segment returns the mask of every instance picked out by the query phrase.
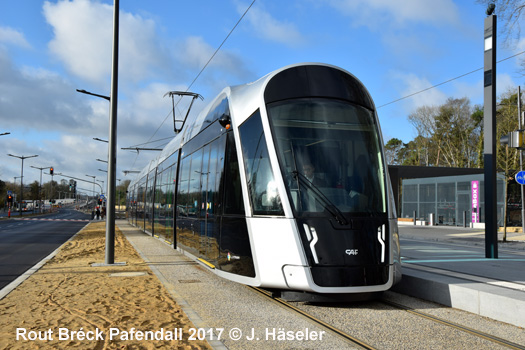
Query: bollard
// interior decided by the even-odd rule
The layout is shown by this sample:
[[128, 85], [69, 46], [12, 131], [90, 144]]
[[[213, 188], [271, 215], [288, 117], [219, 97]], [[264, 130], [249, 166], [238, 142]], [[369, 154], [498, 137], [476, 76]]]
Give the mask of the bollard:
[[430, 226], [434, 226], [434, 213], [430, 213], [429, 216], [429, 224]]

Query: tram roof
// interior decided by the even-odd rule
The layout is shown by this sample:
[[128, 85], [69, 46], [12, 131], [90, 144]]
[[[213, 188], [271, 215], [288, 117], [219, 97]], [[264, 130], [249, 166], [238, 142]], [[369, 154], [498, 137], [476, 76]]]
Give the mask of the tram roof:
[[336, 66], [322, 63], [315, 63], [308, 62], [289, 65], [273, 71], [253, 82], [234, 86], [229, 86], [223, 89], [200, 113], [188, 116], [183, 129], [167, 144], [157, 157], [153, 158], [142, 170], [135, 179], [131, 181], [130, 186], [138, 182], [152, 170], [199, 133], [208, 126], [204, 124], [207, 115], [219, 100], [228, 97], [232, 123], [234, 127], [239, 125], [257, 109], [264, 104], [264, 91], [269, 81], [276, 75], [286, 70], [297, 67], [306, 66], [321, 66], [333, 68], [344, 72], [350, 75], [363, 86], [364, 86], [355, 76], [341, 68]]

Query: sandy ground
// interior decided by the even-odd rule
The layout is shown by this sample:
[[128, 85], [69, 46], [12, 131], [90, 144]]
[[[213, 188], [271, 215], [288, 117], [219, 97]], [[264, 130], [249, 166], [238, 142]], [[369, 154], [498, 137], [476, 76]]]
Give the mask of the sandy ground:
[[[104, 263], [105, 223], [90, 223], [72, 240], [63, 245], [58, 254], [17, 288], [0, 301], [0, 349], [174, 349], [212, 349], [205, 340], [191, 339], [193, 325], [157, 278], [118, 229], [116, 233], [115, 254], [119, 261], [125, 261], [128, 265], [121, 267], [91, 267], [92, 263]], [[126, 272], [127, 276], [111, 276]], [[129, 276], [133, 272], [139, 276]]]

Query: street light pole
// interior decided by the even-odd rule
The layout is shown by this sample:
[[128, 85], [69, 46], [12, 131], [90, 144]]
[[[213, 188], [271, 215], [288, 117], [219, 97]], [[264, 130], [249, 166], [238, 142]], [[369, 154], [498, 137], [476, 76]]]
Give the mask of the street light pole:
[[94, 201], [95, 199], [95, 182], [96, 176], [88, 175], [84, 175], [90, 177], [94, 178], [93, 179], [93, 183], [92, 181], [93, 185], [92, 194]]
[[31, 168], [39, 169], [40, 171], [40, 177], [39, 194], [39, 201], [40, 213], [43, 213], [43, 208], [41, 196], [42, 182], [42, 172], [44, 169], [48, 169], [52, 167], [45, 167], [41, 168], [39, 167], [31, 166]]
[[105, 188], [104, 186], [105, 183], [104, 180], [95, 180], [98, 182], [102, 183], [101, 189], [102, 193], [100, 194], [104, 194], [103, 191], [104, 187], [105, 189], [106, 191], [106, 195], [107, 193], [107, 188]]
[[7, 155], [9, 156], [21, 159], [22, 163], [21, 168], [21, 197], [19, 203], [19, 208], [20, 216], [22, 216], [22, 211], [23, 193], [23, 169], [24, 159], [32, 158], [34, 157], [38, 157], [38, 155], [26, 156], [20, 156], [9, 154]]
[[116, 182], [116, 151], [117, 129], [117, 107], [118, 85], [118, 55], [119, 33], [119, 0], [114, 0], [113, 43], [112, 68], [111, 87], [109, 134], [108, 153], [108, 178], [107, 176], [108, 186], [107, 214], [106, 229], [106, 248], [105, 263], [109, 265], [114, 264], [115, 226], [115, 192]]
[[[119, 34], [119, 0], [114, 0], [113, 32], [112, 65], [111, 88], [110, 96], [106, 96], [92, 93], [82, 90], [77, 89], [78, 92], [106, 99], [110, 102], [109, 134], [108, 147], [107, 203], [106, 235], [105, 258], [105, 265], [114, 265], [115, 217], [115, 200], [116, 166], [116, 151], [117, 129], [117, 107], [118, 85], [118, 56]], [[97, 140], [106, 142], [103, 140], [97, 139]]]

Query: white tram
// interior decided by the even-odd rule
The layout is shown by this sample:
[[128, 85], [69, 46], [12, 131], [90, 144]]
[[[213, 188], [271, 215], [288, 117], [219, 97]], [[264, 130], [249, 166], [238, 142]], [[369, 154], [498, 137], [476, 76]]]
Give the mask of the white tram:
[[187, 120], [182, 130], [130, 185], [128, 191], [128, 217], [131, 223], [203, 262], [219, 276], [244, 284], [282, 291], [293, 297], [301, 295], [310, 300], [323, 295], [366, 297], [388, 289], [401, 278], [399, 238], [391, 186], [383, 151], [383, 143], [376, 111], [373, 101], [363, 84], [350, 73], [331, 65], [306, 63], [288, 66], [273, 72], [253, 83], [225, 88], [194, 120]]

